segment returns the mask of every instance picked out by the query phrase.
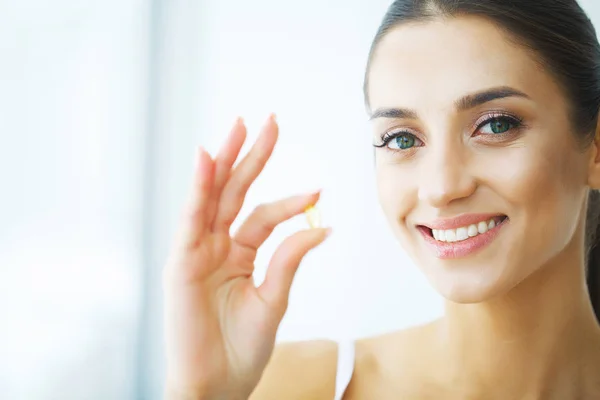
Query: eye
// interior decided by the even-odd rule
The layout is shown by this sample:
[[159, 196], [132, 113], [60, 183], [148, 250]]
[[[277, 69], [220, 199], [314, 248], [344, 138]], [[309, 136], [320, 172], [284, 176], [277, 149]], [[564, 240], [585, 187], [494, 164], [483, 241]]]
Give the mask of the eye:
[[416, 138], [412, 135], [404, 133], [397, 136], [391, 139], [388, 144], [388, 148], [394, 149], [405, 150], [413, 147], [416, 143]]
[[407, 150], [416, 146], [421, 146], [422, 142], [414, 135], [408, 132], [389, 132], [384, 134], [381, 145], [376, 145], [375, 147], [381, 148], [385, 147], [389, 149], [394, 151], [401, 150]]
[[502, 134], [508, 132], [508, 131], [517, 127], [520, 125], [520, 121], [514, 118], [505, 116], [501, 116], [490, 118], [483, 122], [479, 127], [479, 132], [482, 134]]

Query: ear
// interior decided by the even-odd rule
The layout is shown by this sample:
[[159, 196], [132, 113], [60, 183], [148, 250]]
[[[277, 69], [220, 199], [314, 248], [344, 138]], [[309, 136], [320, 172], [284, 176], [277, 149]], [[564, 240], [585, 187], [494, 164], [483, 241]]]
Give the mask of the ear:
[[600, 189], [600, 118], [598, 118], [598, 122], [596, 127], [594, 139], [590, 147], [589, 152], [590, 159], [588, 175], [588, 185], [593, 189]]

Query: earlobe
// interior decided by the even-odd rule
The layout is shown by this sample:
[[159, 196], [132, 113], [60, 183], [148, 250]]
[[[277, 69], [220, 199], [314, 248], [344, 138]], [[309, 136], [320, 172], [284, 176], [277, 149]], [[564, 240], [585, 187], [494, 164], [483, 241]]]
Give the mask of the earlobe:
[[594, 139], [591, 145], [590, 152], [590, 160], [588, 176], [588, 185], [593, 189], [600, 189], [600, 118], [599, 118]]

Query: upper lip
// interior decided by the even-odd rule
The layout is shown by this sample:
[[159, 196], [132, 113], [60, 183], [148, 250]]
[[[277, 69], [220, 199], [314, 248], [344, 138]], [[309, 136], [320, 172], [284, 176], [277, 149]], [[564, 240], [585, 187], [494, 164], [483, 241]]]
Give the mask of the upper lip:
[[495, 217], [504, 217], [505, 215], [497, 213], [482, 213], [478, 214], [462, 214], [455, 217], [449, 218], [440, 218], [427, 223], [419, 224], [430, 229], [441, 230], [452, 229], [456, 229], [462, 227], [466, 227], [473, 224], [476, 224], [482, 221], [487, 221]]

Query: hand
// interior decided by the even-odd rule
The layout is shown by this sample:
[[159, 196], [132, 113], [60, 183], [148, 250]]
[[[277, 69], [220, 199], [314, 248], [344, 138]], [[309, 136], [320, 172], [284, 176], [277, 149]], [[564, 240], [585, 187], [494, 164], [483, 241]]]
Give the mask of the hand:
[[163, 272], [163, 283], [165, 298], [165, 312], [164, 316], [167, 364], [167, 385], [170, 393], [188, 399], [247, 399], [257, 384], [273, 351], [277, 330], [287, 308], [290, 289], [299, 264], [308, 251], [320, 244], [329, 233], [328, 229], [311, 229], [298, 232], [286, 239], [278, 248], [271, 259], [264, 282], [257, 288], [252, 278], [257, 251], [278, 224], [304, 211], [306, 207], [318, 201], [319, 193], [293, 197], [258, 206], [243, 223], [234, 235], [230, 235], [230, 228], [242, 207], [247, 191], [264, 167], [271, 155], [278, 137], [278, 126], [272, 115], [249, 152], [237, 166], [233, 167], [246, 137], [246, 128], [239, 119], [222, 148], [214, 160], [201, 148], [199, 149], [191, 199], [178, 238]]

